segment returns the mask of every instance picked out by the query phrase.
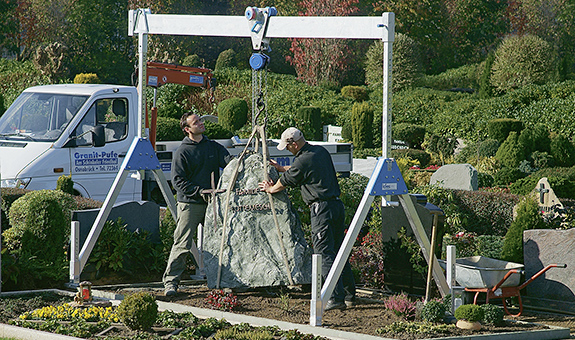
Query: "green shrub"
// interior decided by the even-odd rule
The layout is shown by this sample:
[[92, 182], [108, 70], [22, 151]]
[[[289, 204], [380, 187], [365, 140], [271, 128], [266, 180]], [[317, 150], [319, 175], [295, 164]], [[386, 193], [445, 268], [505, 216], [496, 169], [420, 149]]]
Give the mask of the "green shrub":
[[0, 118], [6, 110], [4, 98], [4, 97], [0, 92]]
[[74, 84], [100, 84], [101, 82], [96, 73], [81, 73], [77, 74], [74, 78]]
[[482, 141], [477, 144], [477, 155], [480, 157], [493, 157], [496, 155], [497, 151], [501, 144], [497, 140], [493, 139], [487, 139]]
[[486, 173], [482, 172], [478, 172], [478, 188], [489, 188], [493, 186], [495, 182], [494, 177], [493, 175]]
[[425, 150], [429, 152], [434, 153], [439, 155], [441, 160], [444, 161], [448, 157], [453, 156], [454, 152], [457, 145], [457, 139], [453, 137], [445, 136], [441, 136], [433, 134], [428, 134], [425, 143]]
[[524, 35], [516, 35], [510, 36], [504, 40], [495, 52], [496, 56], [492, 68], [491, 83], [499, 90], [505, 92], [528, 85], [535, 84], [541, 85], [554, 80], [557, 60], [556, 53], [553, 46], [540, 37], [529, 34]]
[[410, 148], [421, 149], [421, 144], [424, 142], [426, 130], [424, 126], [412, 124], [404, 123], [400, 123], [393, 126], [392, 136], [394, 139], [401, 140], [406, 142]]
[[0, 202], [0, 206], [1, 220], [2, 224], [1, 226], [3, 231], [8, 229], [9, 227], [8, 213], [12, 204], [18, 199], [26, 194], [30, 190], [15, 188], [2, 188], [0, 191], [1, 197]]
[[183, 66], [200, 67], [202, 63], [200, 57], [196, 54], [186, 56], [183, 60], [182, 63]]
[[40, 190], [29, 192], [15, 201], [12, 205], [9, 212], [9, 220], [12, 227], [2, 233], [8, 249], [19, 254], [31, 254], [42, 260], [57, 262], [64, 258], [64, 249], [67, 245], [70, 232], [71, 211], [76, 209], [76, 203], [70, 195], [58, 190]]
[[444, 303], [440, 301], [432, 300], [426, 303], [423, 307], [420, 315], [422, 320], [435, 323], [443, 322], [447, 309]]
[[537, 169], [541, 169], [554, 167], [556, 163], [552, 155], [546, 152], [537, 151], [533, 151], [535, 152], [531, 153], [530, 157], [533, 163], [533, 166]]
[[556, 168], [550, 168], [542, 169], [524, 178], [518, 180], [510, 186], [510, 191], [515, 194], [520, 195], [528, 195], [536, 186], [538, 181], [543, 177], [547, 177], [550, 184], [558, 197], [563, 198], [575, 198], [575, 168], [562, 168], [558, 167]]
[[[413, 87], [421, 77], [423, 73], [421, 47], [415, 40], [404, 34], [397, 33], [394, 40], [393, 49], [392, 78], [392, 84], [394, 93], [404, 89]], [[382, 62], [383, 48], [383, 42], [377, 41], [370, 46], [366, 55], [367, 59], [365, 68], [365, 72], [366, 81], [369, 86], [377, 89], [381, 89], [383, 77], [383, 66]]]
[[126, 296], [117, 309], [118, 318], [129, 328], [133, 330], [142, 330], [144, 331], [149, 330], [156, 321], [158, 314], [158, 307], [154, 296], [145, 292], [139, 292]]
[[228, 68], [237, 66], [236, 56], [236, 52], [232, 49], [228, 49], [223, 51], [219, 54], [219, 55], [216, 61], [215, 68], [215, 70], [219, 70], [223, 68]]
[[373, 125], [374, 111], [372, 105], [366, 102], [354, 103], [352, 110], [352, 114], [351, 123], [354, 148], [362, 149], [363, 148], [370, 148], [373, 146], [372, 123]]
[[208, 121], [204, 121], [205, 129], [204, 135], [205, 135], [211, 139], [228, 139], [232, 137], [233, 133], [222, 126], [220, 124]]
[[485, 304], [481, 306], [484, 315], [481, 323], [487, 325], [492, 325], [496, 326], [504, 324], [504, 311], [499, 307], [495, 305], [489, 304]]
[[481, 76], [479, 84], [479, 97], [485, 99], [493, 96], [494, 89], [490, 81], [491, 72], [493, 63], [495, 59], [495, 52], [489, 52], [485, 61], [482, 65], [483, 67]]
[[501, 118], [499, 119], [494, 119], [488, 122], [488, 126], [487, 127], [489, 138], [497, 140], [499, 143], [503, 143], [508, 137], [510, 132], [515, 131], [518, 135], [523, 129], [523, 123], [519, 120], [507, 118]]
[[157, 107], [157, 116], [160, 117], [164, 117], [176, 119], [179, 121], [181, 117], [184, 113], [185, 111], [180, 104], [179, 104], [175, 102], [169, 102]]
[[65, 193], [72, 195], [74, 194], [73, 183], [71, 176], [71, 175], [65, 176], [67, 175], [63, 175], [58, 178], [57, 183], [56, 189], [59, 190], [63, 191]]
[[546, 152], [550, 152], [550, 145], [551, 141], [548, 130], [543, 124], [539, 123], [533, 127], [522, 130], [517, 141], [523, 146], [525, 155], [531, 155], [534, 151]]
[[425, 151], [416, 149], [397, 149], [391, 151], [391, 157], [396, 159], [405, 158], [410, 158], [419, 161], [420, 168], [425, 168], [428, 166], [431, 159], [431, 155]]
[[306, 140], [317, 141], [321, 141], [323, 138], [323, 129], [322, 122], [321, 109], [317, 107], [309, 106], [303, 106], [298, 109], [297, 114], [297, 126], [302, 132]]
[[462, 305], [457, 308], [454, 315], [456, 319], [461, 320], [465, 320], [471, 322], [482, 321], [484, 316], [484, 312], [481, 306], [473, 304], [465, 304], [467, 305]]
[[357, 102], [360, 102], [368, 100], [369, 98], [367, 89], [363, 86], [346, 85], [348, 86], [344, 86], [341, 90], [341, 95], [344, 97], [349, 98]]
[[217, 107], [218, 117], [218, 123], [223, 127], [228, 130], [232, 131], [232, 133], [244, 126], [247, 122], [248, 116], [248, 105], [246, 101], [240, 98], [228, 98], [219, 103]]
[[[504, 241], [504, 237], [495, 235], [478, 235], [476, 241], [476, 245], [477, 253], [473, 254], [475, 255], [498, 259], [501, 259], [501, 250], [503, 246]], [[505, 229], [509, 229], [507, 225]]]
[[515, 220], [511, 225], [505, 236], [504, 242], [501, 255], [504, 260], [517, 263], [523, 263], [523, 231], [531, 229], [546, 229], [546, 225], [539, 212], [538, 205], [534, 199], [530, 198], [526, 198], [517, 206], [517, 216]]
[[568, 138], [561, 134], [557, 134], [551, 139], [550, 146], [550, 152], [554, 159], [556, 165], [562, 167], [567, 167], [575, 165], [575, 146], [570, 142]]
[[498, 148], [495, 158], [500, 162], [503, 167], [513, 168], [517, 168], [522, 160], [526, 159], [522, 145], [518, 141], [518, 135], [516, 131], [512, 131], [507, 138], [503, 144]]
[[447, 70], [439, 74], [433, 75], [426, 75], [421, 79], [417, 85], [432, 88], [438, 90], [463, 89], [470, 90], [478, 88], [477, 72], [478, 64], [469, 64], [456, 68]]
[[157, 120], [156, 141], [178, 141], [183, 139], [184, 135], [180, 127], [180, 123], [179, 119], [163, 117], [158, 117]]
[[457, 203], [465, 221], [465, 229], [469, 232], [474, 232], [480, 235], [494, 235], [503, 236], [513, 221], [513, 208], [520, 200], [519, 196], [499, 191], [496, 192], [483, 190], [475, 191], [465, 191], [463, 190], [454, 192], [454, 199]]
[[497, 171], [494, 175], [494, 185], [501, 187], [506, 187], [511, 185], [517, 181], [525, 177], [525, 174], [520, 171], [519, 169], [515, 168], [510, 168], [506, 167]]

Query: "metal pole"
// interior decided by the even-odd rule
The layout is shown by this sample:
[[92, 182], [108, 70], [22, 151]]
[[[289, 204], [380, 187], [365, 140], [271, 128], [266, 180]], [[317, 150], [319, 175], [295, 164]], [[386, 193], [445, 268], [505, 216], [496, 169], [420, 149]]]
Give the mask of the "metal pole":
[[321, 297], [322, 274], [321, 261], [322, 263], [322, 258], [320, 254], [313, 254], [312, 257], [312, 279], [310, 313], [310, 326], [321, 326], [322, 324], [323, 309]]
[[454, 295], [455, 291], [454, 286], [455, 288], [456, 268], [456, 246], [450, 244], [447, 248], [447, 272], [446, 274], [447, 278], [447, 282], [449, 286], [452, 299], [451, 300], [451, 313], [453, 314], [455, 310], [455, 297]]
[[393, 12], [382, 13], [383, 25], [387, 30], [387, 34], [382, 38], [384, 50], [383, 55], [383, 85], [382, 134], [382, 158], [389, 158], [391, 150], [392, 140], [391, 132], [392, 122], [392, 70], [392, 47], [394, 39], [394, 22], [395, 16]]

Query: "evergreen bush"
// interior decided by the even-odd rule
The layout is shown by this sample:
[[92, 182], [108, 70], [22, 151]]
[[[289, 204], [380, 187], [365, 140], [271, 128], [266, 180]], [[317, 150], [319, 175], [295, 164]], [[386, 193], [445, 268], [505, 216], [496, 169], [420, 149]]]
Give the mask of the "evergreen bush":
[[410, 158], [419, 161], [419, 168], [426, 168], [431, 160], [431, 155], [424, 150], [412, 149], [397, 149], [391, 151], [391, 157], [396, 159], [405, 158]]
[[505, 92], [528, 85], [535, 84], [541, 85], [551, 81], [555, 80], [555, 70], [557, 66], [557, 55], [552, 45], [536, 35], [528, 34], [523, 35], [514, 35], [504, 39], [495, 52], [496, 55], [492, 67], [491, 83], [499, 90]]
[[156, 141], [179, 141], [183, 139], [184, 135], [180, 127], [180, 121], [179, 119], [163, 117], [157, 117]]
[[64, 249], [67, 245], [70, 232], [71, 211], [76, 209], [76, 204], [72, 196], [59, 190], [40, 190], [29, 192], [12, 203], [8, 215], [11, 227], [3, 232], [4, 241], [8, 249], [17, 254], [25, 254], [38, 257], [37, 259], [49, 262], [60, 262], [65, 258]]
[[501, 255], [504, 260], [517, 263], [523, 263], [523, 231], [531, 229], [547, 229], [546, 225], [539, 211], [538, 205], [533, 198], [528, 197], [517, 205], [517, 216], [515, 220], [511, 225], [505, 236], [504, 242]]
[[517, 181], [525, 177], [525, 174], [521, 172], [518, 168], [514, 168], [504, 167], [496, 172], [493, 177], [494, 177], [494, 185], [501, 187], [506, 187], [511, 185]]
[[501, 145], [498, 149], [495, 157], [500, 163], [504, 167], [513, 168], [517, 168], [521, 162], [521, 161], [525, 159], [524, 149], [518, 140], [518, 135], [516, 131], [512, 131], [507, 138]]
[[157, 107], [157, 115], [158, 117], [162, 117], [176, 119], [179, 121], [181, 117], [185, 112], [185, 111], [181, 105], [175, 102], [169, 102]]
[[493, 157], [496, 155], [497, 151], [501, 144], [497, 140], [493, 139], [487, 139], [477, 143], [477, 155], [480, 157]]
[[204, 121], [205, 129], [204, 135], [205, 135], [211, 139], [228, 139], [232, 137], [233, 135], [234, 134], [230, 131], [226, 129], [218, 123], [216, 123], [209, 121]]
[[455, 311], [454, 315], [456, 319], [461, 320], [465, 320], [471, 322], [482, 321], [484, 316], [484, 312], [481, 306], [473, 304], [466, 304], [458, 307]]
[[145, 292], [138, 292], [133, 294], [126, 296], [117, 309], [118, 316], [125, 325], [132, 330], [138, 330], [145, 331], [151, 329], [152, 325], [155, 323], [158, 316], [158, 307], [154, 296]]
[[547, 177], [548, 181], [558, 197], [563, 198], [575, 198], [575, 168], [565, 168], [557, 167], [555, 168], [550, 168], [542, 169], [534, 173], [527, 177], [518, 180], [510, 186], [510, 191], [515, 194], [520, 195], [526, 195], [534, 190], [539, 180], [543, 177]]
[[196, 54], [186, 56], [183, 60], [182, 63], [183, 66], [198, 67], [202, 66], [200, 57]]
[[454, 90], [462, 92], [474, 92], [474, 89], [478, 89], [478, 77], [477, 75], [479, 64], [468, 64], [460, 67], [447, 70], [439, 74], [433, 75], [426, 75], [421, 78], [418, 83], [419, 86], [426, 87], [438, 90]]
[[351, 124], [352, 128], [352, 137], [354, 148], [362, 149], [363, 148], [371, 148], [373, 145], [373, 132], [372, 127], [374, 115], [373, 106], [366, 102], [361, 103], [354, 103], [352, 110]]
[[504, 324], [504, 311], [498, 306], [491, 304], [485, 304], [481, 306], [484, 315], [481, 324], [498, 326]]
[[420, 315], [421, 319], [428, 322], [438, 323], [443, 322], [447, 309], [444, 303], [440, 301], [432, 300], [426, 303], [422, 308]]
[[549, 131], [542, 123], [538, 123], [533, 127], [522, 130], [517, 141], [523, 146], [525, 155], [531, 155], [534, 151], [546, 152], [550, 152], [550, 145], [551, 141]]
[[362, 86], [346, 85], [348, 86], [344, 86], [341, 90], [341, 95], [344, 97], [349, 98], [357, 102], [360, 102], [365, 101], [369, 99], [369, 97], [367, 89], [363, 86]]
[[413, 124], [404, 123], [400, 123], [392, 126], [392, 136], [394, 139], [401, 140], [406, 142], [410, 148], [417, 149], [421, 149], [421, 145], [425, 138], [426, 129], [424, 126]]
[[495, 59], [495, 52], [489, 52], [485, 61], [482, 65], [483, 67], [479, 85], [479, 97], [485, 99], [493, 96], [494, 89], [490, 82], [490, 79], [492, 68], [493, 63]]
[[296, 117], [296, 124], [303, 134], [306, 140], [317, 141], [323, 140], [323, 130], [321, 110], [319, 107], [309, 106], [303, 106], [298, 109]]
[[453, 137], [445, 136], [444, 135], [440, 136], [435, 134], [428, 134], [426, 137], [425, 146], [425, 150], [439, 155], [441, 160], [444, 161], [448, 157], [453, 156], [454, 152], [457, 145], [457, 139]]
[[531, 153], [530, 158], [532, 159], [533, 165], [537, 170], [547, 168], [554, 167], [556, 163], [552, 155], [548, 152], [534, 151], [535, 152]]
[[73, 80], [74, 84], [100, 84], [101, 82], [97, 74], [93, 73], [80, 73], [75, 76]]
[[68, 194], [72, 195], [74, 194], [73, 183], [71, 176], [71, 175], [65, 176], [67, 175], [61, 175], [58, 179], [56, 189]]
[[0, 92], [0, 118], [6, 110], [5, 105], [4, 97]]
[[494, 119], [488, 122], [488, 126], [487, 127], [489, 138], [497, 140], [499, 143], [503, 143], [508, 137], [510, 132], [515, 131], [518, 135], [523, 129], [523, 123], [519, 120], [507, 118], [500, 118], [498, 119]]
[[219, 54], [219, 55], [216, 61], [215, 68], [215, 70], [220, 70], [224, 68], [228, 68], [237, 66], [236, 56], [236, 52], [232, 49], [228, 49], [223, 51]]
[[572, 142], [568, 141], [570, 140], [562, 134], [557, 134], [552, 137], [550, 144], [550, 152], [554, 159], [557, 166], [562, 167], [569, 167], [575, 165], [575, 147]]
[[218, 123], [226, 129], [231, 131], [232, 133], [244, 126], [247, 122], [248, 118], [248, 106], [247, 102], [243, 99], [234, 97], [226, 99], [219, 103], [217, 107], [218, 117]]

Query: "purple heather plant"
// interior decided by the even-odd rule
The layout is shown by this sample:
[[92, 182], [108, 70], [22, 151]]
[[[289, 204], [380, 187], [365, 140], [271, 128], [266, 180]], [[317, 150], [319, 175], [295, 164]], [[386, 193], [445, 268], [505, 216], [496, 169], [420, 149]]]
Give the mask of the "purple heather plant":
[[411, 301], [405, 292], [397, 295], [392, 295], [388, 297], [384, 300], [384, 304], [385, 308], [392, 311], [397, 315], [402, 317], [406, 319], [412, 319], [415, 317], [416, 307], [416, 301]]

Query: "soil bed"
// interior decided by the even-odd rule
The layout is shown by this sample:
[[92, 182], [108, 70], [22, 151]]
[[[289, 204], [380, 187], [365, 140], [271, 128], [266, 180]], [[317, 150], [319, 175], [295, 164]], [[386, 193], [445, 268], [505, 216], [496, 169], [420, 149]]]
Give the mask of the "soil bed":
[[[523, 313], [527, 316], [516, 318], [507, 317], [504, 326], [485, 326], [479, 331], [462, 330], [455, 327], [449, 327], [446, 332], [438, 333], [423, 333], [413, 334], [380, 332], [382, 328], [395, 322], [407, 321], [384, 307], [382, 301], [369, 296], [360, 294], [358, 301], [354, 307], [343, 310], [334, 310], [325, 312], [323, 316], [323, 326], [344, 331], [397, 339], [416, 339], [455, 336], [473, 335], [544, 329], [549, 329], [546, 326], [513, 322], [514, 321], [529, 318], [529, 313]], [[234, 292], [241, 305], [233, 309], [233, 313], [241, 314], [302, 324], [309, 324], [311, 294], [303, 287], [291, 289], [284, 288], [261, 288], [243, 292]], [[163, 290], [159, 288], [137, 288], [136, 290], [146, 290], [156, 295], [157, 300], [202, 308], [208, 308], [212, 307], [204, 300], [212, 290], [203, 285], [183, 286], [175, 297], [163, 297]], [[565, 322], [574, 322], [575, 317], [556, 317], [558, 326], [564, 326]], [[115, 292], [122, 294], [128, 294], [135, 289], [120, 289]]]

